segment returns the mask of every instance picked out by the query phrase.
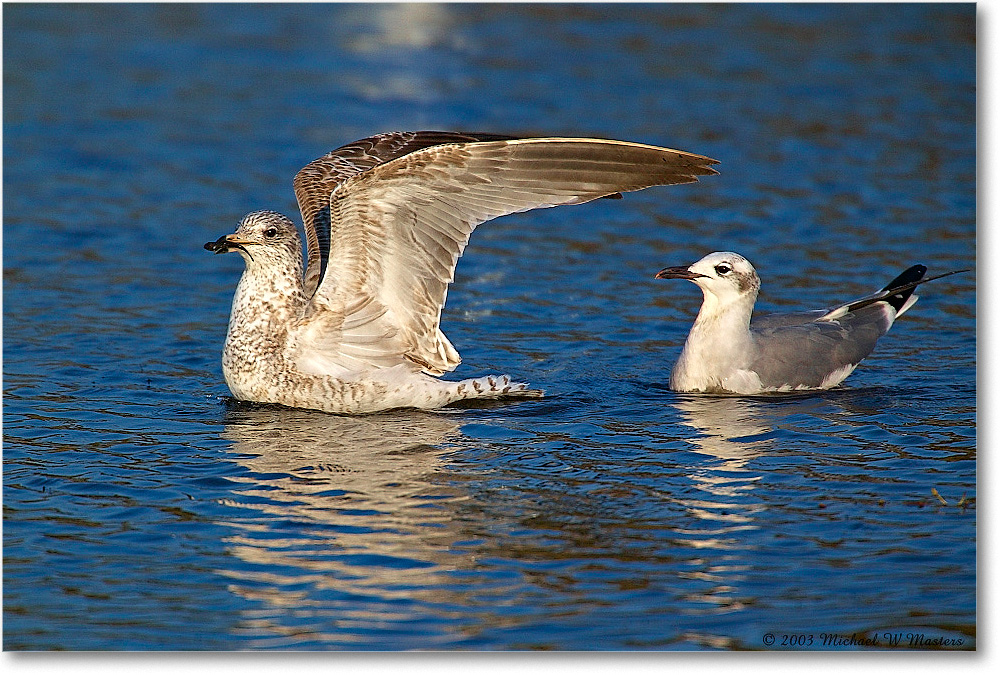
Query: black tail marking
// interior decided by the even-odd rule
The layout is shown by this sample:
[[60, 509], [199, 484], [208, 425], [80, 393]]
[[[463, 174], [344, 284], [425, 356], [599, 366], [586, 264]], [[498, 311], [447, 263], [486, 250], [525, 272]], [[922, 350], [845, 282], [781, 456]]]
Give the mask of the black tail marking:
[[912, 294], [915, 288], [921, 281], [927, 270], [926, 266], [919, 264], [912, 266], [903, 272], [884, 287], [881, 291], [890, 294], [882, 298], [887, 302], [898, 312], [903, 306]]
[[926, 267], [922, 265], [914, 265], [895, 278], [880, 291], [866, 298], [861, 299], [850, 304], [846, 309], [852, 312], [869, 305], [883, 301], [889, 303], [898, 312], [910, 297], [917, 286], [921, 284], [955, 274], [969, 271], [968, 269], [956, 270], [926, 278], [922, 278], [926, 271]]

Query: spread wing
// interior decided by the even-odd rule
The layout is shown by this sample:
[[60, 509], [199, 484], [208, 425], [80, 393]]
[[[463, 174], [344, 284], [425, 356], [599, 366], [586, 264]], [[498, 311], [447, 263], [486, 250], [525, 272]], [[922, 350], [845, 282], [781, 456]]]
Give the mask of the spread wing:
[[456, 265], [476, 225], [498, 216], [542, 207], [580, 203], [621, 192], [637, 190], [651, 186], [695, 182], [698, 176], [715, 174], [715, 160], [679, 151], [627, 142], [589, 139], [538, 138], [499, 141], [435, 144], [400, 156], [348, 177], [335, 188], [329, 200], [330, 237], [327, 265], [307, 310], [306, 322], [325, 323], [331, 318], [352, 328], [330, 331], [329, 349], [373, 365], [385, 364], [389, 356], [404, 357], [433, 375], [456, 368], [461, 359], [439, 328], [440, 316]]
[[327, 265], [330, 245], [330, 194], [346, 179], [407, 154], [428, 147], [447, 143], [504, 140], [513, 137], [491, 134], [432, 131], [394, 132], [377, 135], [347, 144], [313, 161], [298, 172], [292, 183], [303, 220], [307, 245], [307, 263], [304, 283], [305, 297], [310, 297], [315, 291]]

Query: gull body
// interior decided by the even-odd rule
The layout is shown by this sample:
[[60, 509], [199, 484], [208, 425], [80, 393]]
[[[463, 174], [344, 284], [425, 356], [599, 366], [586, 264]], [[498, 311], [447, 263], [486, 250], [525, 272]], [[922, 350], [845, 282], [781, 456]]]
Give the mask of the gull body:
[[705, 298], [670, 377], [670, 389], [683, 392], [748, 395], [826, 389], [840, 384], [874, 348], [879, 338], [885, 335], [896, 319], [910, 308], [918, 298], [912, 293], [917, 285], [945, 275], [923, 279], [926, 269], [923, 265], [913, 265], [876, 293], [831, 308], [792, 313], [772, 314], [751, 318], [760, 287], [759, 276], [750, 262], [736, 252], [714, 252], [691, 265], [665, 268], [655, 276], [659, 279], [687, 279], [700, 287]]
[[306, 165], [292, 182], [306, 231], [307, 261], [303, 270], [300, 235], [290, 219], [273, 211], [256, 211], [245, 216], [236, 231], [204, 246], [215, 253], [239, 252], [246, 266], [235, 293], [222, 360], [224, 378], [235, 398], [355, 415], [398, 407], [436, 408], [461, 399], [542, 395], [505, 375], [454, 381], [439, 380], [438, 376], [457, 367], [461, 357], [439, 328], [441, 313], [457, 262], [477, 225], [497, 216], [536, 208], [581, 203], [651, 186], [695, 182], [700, 175], [714, 174], [715, 160], [666, 148], [602, 139], [528, 138], [445, 132], [394, 132], [350, 143]]

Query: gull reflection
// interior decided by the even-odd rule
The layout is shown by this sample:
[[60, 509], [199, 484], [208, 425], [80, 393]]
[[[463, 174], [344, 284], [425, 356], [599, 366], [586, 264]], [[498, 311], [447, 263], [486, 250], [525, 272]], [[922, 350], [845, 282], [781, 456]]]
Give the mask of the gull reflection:
[[744, 611], [754, 601], [739, 592], [753, 563], [751, 558], [754, 546], [747, 538], [747, 533], [757, 529], [756, 516], [766, 507], [751, 494], [763, 476], [747, 467], [749, 463], [770, 449], [770, 427], [758, 404], [748, 399], [705, 397], [679, 397], [674, 404], [681, 415], [681, 423], [695, 431], [687, 440], [693, 451], [707, 456], [707, 461], [694, 467], [688, 475], [696, 489], [693, 495], [678, 499], [692, 519], [676, 531], [677, 543], [697, 551], [697, 568], [680, 574], [697, 584], [683, 595], [683, 600], [689, 604], [684, 613], [692, 615], [721, 614]]
[[242, 630], [260, 646], [364, 642], [365, 625], [408, 622], [411, 601], [448, 601], [436, 590], [462, 557], [452, 552], [454, 541], [460, 537], [455, 509], [468, 496], [442, 477], [447, 459], [462, 439], [459, 427], [448, 415], [405, 411], [358, 417], [344, 417], [277, 407], [256, 406], [229, 411], [223, 436], [231, 441], [232, 458], [244, 469], [230, 478], [238, 484], [228, 505], [242, 511], [226, 524], [234, 530], [225, 542], [234, 562], [218, 572], [231, 579], [230, 591], [258, 603], [260, 608], [246, 614]]
[[689, 440], [693, 450], [715, 459], [714, 463], [701, 466], [691, 477], [697, 485], [709, 498], [687, 502], [691, 512], [701, 518], [735, 524], [752, 524], [754, 515], [762, 507], [747, 500], [756, 482], [762, 478], [745, 467], [749, 462], [768, 450], [771, 443], [767, 435], [772, 429], [763, 420], [760, 409], [753, 401], [731, 397], [690, 397], [677, 399], [675, 406], [681, 412], [682, 422], [696, 432]]

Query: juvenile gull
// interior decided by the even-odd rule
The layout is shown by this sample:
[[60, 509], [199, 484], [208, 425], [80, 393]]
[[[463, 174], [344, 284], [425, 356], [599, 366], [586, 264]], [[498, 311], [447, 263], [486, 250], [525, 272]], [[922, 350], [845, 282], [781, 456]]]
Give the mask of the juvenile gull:
[[702, 289], [704, 301], [671, 374], [669, 385], [675, 391], [746, 395], [829, 388], [841, 383], [874, 348], [878, 339], [887, 333], [895, 319], [911, 307], [918, 298], [913, 292], [917, 285], [959, 272], [951, 272], [924, 279], [925, 265], [913, 265], [879, 291], [848, 303], [826, 309], [751, 317], [760, 286], [760, 279], [750, 262], [738, 254], [730, 252], [714, 252], [689, 266], [668, 267], [655, 274], [656, 279], [688, 279]]
[[359, 414], [400, 407], [436, 408], [461, 399], [541, 395], [505, 375], [446, 382], [435, 377], [458, 366], [461, 359], [438, 325], [457, 262], [476, 226], [491, 218], [541, 207], [582, 203], [656, 185], [688, 183], [715, 172], [712, 159], [680, 151], [613, 140], [558, 138], [515, 138], [495, 135], [440, 132], [401, 132], [378, 135], [346, 145], [310, 163], [296, 175], [293, 185], [305, 228], [308, 260], [303, 274], [300, 239], [293, 221], [273, 211], [258, 211], [245, 216], [236, 231], [204, 246], [215, 253], [239, 252], [247, 265], [236, 290], [222, 360], [224, 378], [233, 395], [239, 399], [340, 413]]

